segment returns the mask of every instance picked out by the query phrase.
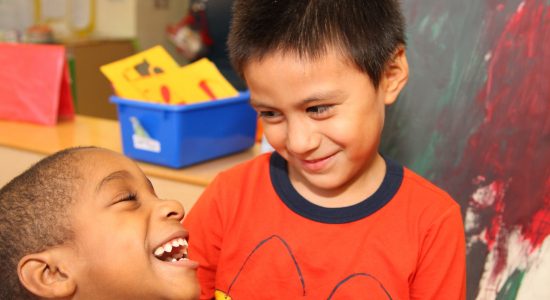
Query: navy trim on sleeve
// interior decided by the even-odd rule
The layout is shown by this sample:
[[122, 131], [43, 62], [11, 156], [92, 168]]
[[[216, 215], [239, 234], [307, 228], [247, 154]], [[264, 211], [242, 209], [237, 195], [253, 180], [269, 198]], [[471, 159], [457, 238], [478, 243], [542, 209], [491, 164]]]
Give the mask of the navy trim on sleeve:
[[386, 173], [382, 183], [375, 193], [366, 199], [354, 205], [340, 208], [327, 208], [316, 205], [308, 201], [297, 192], [292, 185], [289, 178], [286, 160], [276, 152], [273, 152], [270, 161], [270, 174], [273, 187], [286, 206], [296, 213], [304, 217], [318, 222], [332, 224], [341, 224], [356, 221], [364, 218], [374, 213], [390, 201], [395, 195], [399, 189], [403, 180], [403, 167], [400, 165], [384, 157], [386, 164]]

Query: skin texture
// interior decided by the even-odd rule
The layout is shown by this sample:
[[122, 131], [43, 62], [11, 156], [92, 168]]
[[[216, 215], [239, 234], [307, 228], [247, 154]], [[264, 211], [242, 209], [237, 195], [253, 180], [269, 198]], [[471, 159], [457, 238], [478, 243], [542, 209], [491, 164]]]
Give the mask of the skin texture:
[[[156, 248], [177, 237], [186, 238], [187, 233], [180, 224], [185, 211], [179, 202], [172, 200], [161, 200], [157, 198], [150, 182], [135, 163], [121, 155], [107, 150], [95, 149], [82, 151], [82, 171], [87, 180], [78, 189], [77, 194], [79, 198], [74, 205], [71, 214], [74, 240], [49, 251], [64, 259], [46, 268], [50, 282], [63, 282], [72, 288], [49, 291], [51, 296], [68, 296], [77, 299], [198, 299], [199, 289], [196, 273], [197, 263], [192, 261], [170, 263], [159, 260], [152, 254]], [[34, 291], [44, 291], [39, 285]], [[42, 257], [36, 256], [35, 262]], [[71, 295], [62, 295], [67, 292]]]
[[274, 52], [258, 60], [251, 61], [244, 67], [244, 74], [251, 93], [251, 103], [259, 113], [266, 138], [276, 151], [287, 160], [291, 182], [300, 194], [313, 203], [327, 207], [340, 207], [352, 205], [361, 201], [372, 194], [382, 182], [385, 172], [385, 163], [378, 151], [384, 120], [384, 106], [393, 103], [408, 78], [408, 67], [404, 49], [398, 49], [384, 72], [378, 90], [374, 86], [368, 75], [364, 73], [333, 49], [329, 49], [326, 54], [316, 59], [302, 58], [291, 53]]

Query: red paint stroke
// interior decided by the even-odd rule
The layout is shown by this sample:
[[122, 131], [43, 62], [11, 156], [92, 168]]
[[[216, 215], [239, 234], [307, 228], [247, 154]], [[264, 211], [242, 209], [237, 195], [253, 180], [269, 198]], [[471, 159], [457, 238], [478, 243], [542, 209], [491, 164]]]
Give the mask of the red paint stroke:
[[[494, 250], [496, 262], [493, 271], [493, 275], [500, 273], [506, 266], [508, 234], [515, 228], [520, 227], [525, 239], [531, 243], [532, 251], [536, 250], [550, 233], [549, 217], [550, 205], [550, 82], [550, 7], [546, 1], [535, 0], [523, 2], [508, 20], [502, 32], [493, 45], [487, 73], [487, 80], [483, 88], [476, 97], [476, 103], [485, 113], [484, 120], [470, 138], [458, 172], [470, 179], [481, 175], [486, 177], [486, 183], [495, 182], [502, 186], [496, 190], [497, 198], [491, 211], [482, 211], [484, 218], [482, 226], [487, 228], [486, 234], [488, 250]], [[493, 21], [494, 15], [487, 22]]]
[[207, 80], [203, 80], [199, 82], [199, 87], [209, 96], [210, 100], [216, 100], [217, 98], [212, 91], [208, 85], [206, 81]]
[[495, 201], [491, 207], [494, 216], [491, 221], [490, 225], [488, 229], [485, 233], [485, 239], [489, 250], [492, 251], [499, 237], [499, 233], [501, 232], [502, 220], [502, 214], [505, 208], [504, 198], [504, 194], [506, 189], [506, 185], [502, 182], [494, 182], [490, 185], [490, 189], [494, 192], [495, 196]]
[[170, 98], [171, 98], [170, 94], [170, 90], [167, 86], [163, 85], [162, 85], [160, 90], [164, 103], [169, 104], [170, 102]]
[[486, 173], [491, 173], [502, 181], [509, 181], [504, 199], [506, 209], [502, 212], [504, 223], [510, 226], [519, 225], [527, 226], [532, 215], [548, 203], [547, 197], [550, 160], [549, 138], [550, 132], [550, 125], [547, 121], [550, 108], [550, 85], [547, 80], [550, 76], [550, 53], [547, 49], [550, 41], [550, 8], [545, 5], [545, 1], [529, 1], [524, 4], [510, 19], [493, 52], [493, 56], [488, 69], [488, 78], [485, 88], [477, 99], [479, 104], [484, 105], [486, 114], [485, 120], [472, 140], [480, 144], [474, 150]]
[[550, 231], [550, 210], [547, 204], [545, 207], [536, 212], [528, 225], [524, 228], [522, 233], [525, 238], [529, 240], [532, 246], [531, 252], [537, 249], [542, 243], [547, 236]]

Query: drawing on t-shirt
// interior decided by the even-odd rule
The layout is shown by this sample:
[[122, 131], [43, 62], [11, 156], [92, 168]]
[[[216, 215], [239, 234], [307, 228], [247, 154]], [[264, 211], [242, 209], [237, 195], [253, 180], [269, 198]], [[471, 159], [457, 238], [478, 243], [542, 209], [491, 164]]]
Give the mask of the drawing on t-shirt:
[[[223, 291], [218, 288], [215, 292], [215, 300], [238, 300], [238, 291], [242, 286], [249, 294], [251, 289], [256, 289], [258, 294], [265, 298], [275, 297], [281, 299], [294, 299], [305, 298], [308, 294], [308, 287], [295, 254], [286, 240], [277, 235], [272, 235], [258, 243], [249, 254], [227, 288]], [[335, 283], [334, 287], [326, 299], [330, 300], [349, 299], [349, 295], [357, 295], [357, 290], [370, 299], [393, 299], [381, 282], [374, 276], [365, 272], [349, 274], [339, 282]], [[272, 295], [273, 292], [269, 289], [269, 282], [275, 282], [279, 285], [283, 284], [286, 288], [283, 295]]]

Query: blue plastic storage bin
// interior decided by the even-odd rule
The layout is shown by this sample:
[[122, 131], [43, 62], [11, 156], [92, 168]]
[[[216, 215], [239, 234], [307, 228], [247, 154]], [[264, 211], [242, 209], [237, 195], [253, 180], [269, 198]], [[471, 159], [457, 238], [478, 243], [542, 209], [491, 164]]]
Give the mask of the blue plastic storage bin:
[[166, 166], [174, 168], [179, 168], [244, 150], [251, 147], [255, 142], [257, 115], [249, 104], [249, 92], [245, 91], [235, 97], [220, 99], [213, 101], [184, 105], [175, 105], [159, 104], [133, 100], [112, 96], [109, 100], [117, 105], [118, 115], [122, 136], [123, 153], [128, 156], [137, 160]]

